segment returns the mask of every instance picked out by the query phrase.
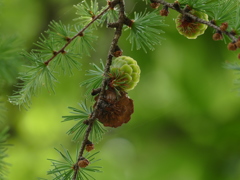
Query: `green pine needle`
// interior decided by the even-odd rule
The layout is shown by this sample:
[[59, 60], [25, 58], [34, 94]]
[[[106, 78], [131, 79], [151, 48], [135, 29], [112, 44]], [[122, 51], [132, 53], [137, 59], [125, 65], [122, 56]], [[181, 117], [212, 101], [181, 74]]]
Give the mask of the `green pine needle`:
[[10, 128], [6, 128], [0, 131], [0, 178], [1, 180], [6, 178], [8, 171], [8, 166], [11, 164], [9, 164], [4, 161], [7, 156], [8, 158], [7, 152], [6, 154], [7, 148], [7, 146], [10, 146], [6, 144], [7, 139], [8, 137], [8, 133], [7, 133], [9, 129]]
[[180, 4], [181, 8], [183, 8], [187, 5], [194, 9], [198, 11], [204, 11], [213, 9], [218, 3], [218, 0], [180, 0], [178, 1]]
[[39, 40], [41, 40], [34, 44], [36, 45], [36, 46], [40, 48], [41, 49], [36, 49], [33, 51], [40, 53], [45, 57], [51, 57], [53, 55], [53, 51], [54, 52], [56, 47], [54, 46], [56, 46], [53, 38], [51, 38], [48, 40], [42, 33], [40, 38], [39, 36]]
[[80, 57], [77, 55], [69, 52], [65, 52], [60, 54], [56, 56], [53, 62], [52, 60], [52, 64], [51, 64], [54, 70], [60, 72], [60, 74], [64, 74], [64, 75], [68, 74], [69, 75], [73, 75], [73, 68], [75, 68], [79, 70], [81, 70], [81, 64], [78, 60]]
[[46, 33], [50, 35], [49, 39], [53, 39], [53, 40], [55, 44], [56, 48], [62, 48], [63, 45], [67, 43], [68, 39], [75, 35], [77, 33], [73, 31], [73, 27], [70, 25], [64, 25], [61, 21], [57, 22], [56, 21], [52, 21], [49, 26], [50, 28]]
[[[63, 152], [55, 148], [56, 151], [60, 154], [64, 161], [55, 160], [53, 159], [49, 159], [52, 163], [53, 170], [52, 168], [47, 174], [50, 175], [54, 175], [53, 180], [71, 180], [74, 174], [74, 170], [73, 168], [74, 164], [78, 161], [78, 158], [79, 150], [76, 151], [76, 157], [74, 160], [67, 149], [65, 149], [62, 145], [63, 151]], [[93, 153], [95, 154], [90, 155], [90, 153], [85, 154], [84, 156], [90, 163], [90, 165], [85, 168], [82, 168], [78, 171], [77, 180], [84, 180], [95, 179], [88, 173], [98, 172], [102, 172], [98, 169], [102, 168], [98, 166], [91, 166], [91, 164], [92, 164], [100, 160], [100, 159], [95, 160], [95, 155], [99, 153], [99, 152]]]
[[5, 103], [3, 101], [2, 102], [0, 98], [0, 123], [4, 123], [3, 122], [6, 117], [5, 115], [6, 111]]
[[[119, 9], [118, 7], [114, 7], [114, 9], [110, 9], [101, 17], [102, 23], [103, 21], [102, 25], [105, 21], [107, 23], [105, 24], [113, 23], [117, 21], [119, 13]], [[106, 8], [105, 6], [104, 9]]]
[[[88, 128], [88, 125], [87, 125], [83, 122], [89, 118], [92, 112], [92, 108], [87, 107], [86, 102], [81, 102], [80, 104], [79, 102], [80, 109], [72, 108], [74, 107], [69, 107], [70, 111], [71, 110], [73, 111], [71, 113], [75, 115], [65, 116], [62, 117], [65, 119], [61, 122], [71, 121], [73, 120], [78, 122], [68, 131], [67, 132], [68, 135], [74, 134], [73, 139], [71, 140], [76, 141], [80, 138], [83, 138], [87, 128]], [[107, 131], [106, 130], [102, 124], [98, 121], [94, 121], [93, 128], [92, 126], [92, 130], [90, 133], [89, 140], [91, 140], [93, 142], [99, 142], [102, 138], [103, 134]]]
[[[240, 67], [239, 63], [235, 62], [236, 63], [225, 63], [224, 66], [227, 70], [228, 69], [236, 71], [236, 74], [239, 75], [240, 75]], [[237, 87], [236, 90], [240, 92], [240, 77], [238, 78], [234, 81], [234, 83]]]
[[240, 33], [240, 0], [237, 4], [236, 2], [236, 6], [237, 8], [235, 12], [235, 16], [233, 12], [233, 16], [234, 18], [229, 22], [229, 26], [231, 27], [231, 30], [234, 30], [236, 33], [237, 34], [239, 35]]
[[[1, 36], [0, 37], [0, 80], [2, 84], [0, 84], [1, 85], [4, 83], [6, 85], [10, 84], [15, 83], [18, 70], [19, 66], [21, 66], [20, 62], [21, 64], [19, 53], [21, 45], [16, 36], [9, 37]], [[2, 94], [1, 89], [0, 87], [0, 94]]]
[[218, 0], [214, 7], [210, 7], [209, 10], [206, 10], [206, 13], [215, 21], [217, 25], [221, 25], [221, 23], [228, 22], [229, 22], [236, 18], [235, 16], [234, 16], [237, 9], [237, 2], [232, 0]]
[[164, 33], [164, 31], [160, 29], [162, 27], [167, 25], [165, 24], [164, 23], [164, 17], [160, 16], [158, 11], [156, 9], [155, 11], [148, 13], [150, 12], [136, 13], [135, 11], [134, 16], [133, 23], [131, 27], [127, 27], [126, 30], [130, 30], [130, 34], [127, 38], [132, 45], [132, 51], [135, 47], [138, 50], [142, 48], [145, 52], [147, 52], [147, 48], [151, 50], [155, 50], [154, 46], [160, 44], [163, 39], [165, 39], [160, 36], [161, 33]]
[[146, 2], [146, 4], [150, 1], [148, 0], [142, 0]]
[[86, 95], [90, 95], [92, 90], [95, 89], [99, 88], [100, 87], [104, 77], [103, 77], [105, 66], [106, 65], [104, 65], [102, 60], [100, 60], [100, 67], [93, 63], [89, 64], [91, 65], [95, 68], [91, 70], [88, 70], [86, 76], [92, 76], [92, 77], [84, 81], [79, 85], [81, 86], [86, 86]]
[[[76, 20], [82, 25], [85, 25], [92, 21], [92, 20], [95, 16], [99, 14], [99, 9], [98, 2], [95, 0], [91, 0], [89, 5], [87, 1], [83, 1], [77, 5], [74, 5], [74, 6], [77, 10], [76, 14], [80, 17], [73, 19]], [[93, 24], [94, 28], [95, 28], [100, 24], [100, 20], [96, 20]]]
[[25, 52], [27, 53], [23, 53], [23, 56], [34, 64], [35, 65], [29, 66], [25, 66], [30, 70], [26, 72], [21, 74], [19, 78], [21, 82], [17, 85], [20, 90], [16, 92], [15, 92], [13, 96], [10, 96], [9, 101], [15, 105], [24, 106], [25, 108], [29, 108], [31, 104], [31, 99], [32, 95], [37, 95], [43, 86], [44, 87], [50, 92], [55, 93], [54, 88], [54, 84], [57, 80], [54, 76], [52, 70], [47, 66], [43, 63], [44, 61], [39, 54], [33, 53], [29, 53]]
[[[77, 54], [82, 54], [90, 56], [90, 50], [96, 51], [95, 50], [92, 44], [94, 44], [92, 43], [98, 39], [98, 36], [97, 36], [93, 34], [93, 30], [92, 28], [88, 28], [88, 29], [84, 31], [83, 36], [79, 36], [70, 44], [70, 48], [74, 50], [72, 51]], [[79, 25], [75, 25], [74, 27], [76, 32], [80, 32], [82, 30], [83, 26]]]

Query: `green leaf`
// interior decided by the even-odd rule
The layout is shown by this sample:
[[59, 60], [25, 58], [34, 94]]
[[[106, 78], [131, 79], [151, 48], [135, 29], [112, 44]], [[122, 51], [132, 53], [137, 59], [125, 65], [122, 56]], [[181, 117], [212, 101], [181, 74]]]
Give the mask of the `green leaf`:
[[155, 50], [154, 46], [160, 44], [161, 42], [164, 38], [159, 35], [162, 33], [164, 33], [164, 31], [160, 29], [162, 27], [167, 25], [165, 24], [164, 23], [164, 18], [158, 14], [158, 11], [156, 10], [150, 13], [145, 11], [145, 12], [138, 13], [134, 12], [134, 19], [131, 21], [133, 22], [131, 26], [132, 27], [128, 27], [124, 30], [129, 30], [130, 32], [129, 36], [127, 38], [132, 45], [131, 51], [135, 48], [138, 50], [142, 48], [146, 53], [147, 51], [146, 47], [147, 48], [151, 50]]

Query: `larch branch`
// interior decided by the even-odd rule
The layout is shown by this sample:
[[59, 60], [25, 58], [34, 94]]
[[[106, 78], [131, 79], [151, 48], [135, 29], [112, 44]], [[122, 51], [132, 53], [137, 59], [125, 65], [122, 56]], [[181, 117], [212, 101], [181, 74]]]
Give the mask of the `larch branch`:
[[[112, 3], [118, 4], [120, 8], [119, 14], [119, 18], [117, 24], [114, 36], [108, 53], [106, 65], [104, 71], [104, 79], [102, 82], [101, 86], [101, 90], [99, 94], [99, 97], [96, 103], [96, 105], [92, 113], [90, 118], [87, 121], [88, 126], [84, 136], [84, 138], [81, 145], [78, 157], [78, 161], [79, 161], [83, 155], [85, 147], [88, 141], [89, 136], [93, 126], [94, 122], [96, 119], [96, 113], [98, 109], [102, 109], [101, 108], [102, 101], [107, 84], [108, 79], [107, 77], [109, 73], [111, 64], [112, 64], [113, 54], [115, 50], [118, 43], [120, 37], [121, 37], [124, 21], [126, 16], [125, 15], [125, 9], [124, 0], [114, 0], [116, 1], [112, 1]], [[74, 175], [73, 180], [76, 180], [78, 172], [80, 169], [78, 166], [78, 162], [74, 165]]]
[[169, 3], [163, 0], [152, 0], [152, 2], [159, 3], [172, 9], [175, 10], [180, 13], [189, 17], [195, 21], [200, 23], [208, 25], [210, 27], [214, 28], [216, 31], [221, 32], [225, 34], [231, 39], [232, 39], [233, 42], [236, 42], [237, 40], [237, 39], [231, 32], [227, 31], [223, 31], [217, 26], [209, 21], [206, 21], [200, 18], [199, 18], [188, 12], [184, 11], [184, 9], [181, 9], [178, 5], [177, 6], [178, 2], [173, 3]]

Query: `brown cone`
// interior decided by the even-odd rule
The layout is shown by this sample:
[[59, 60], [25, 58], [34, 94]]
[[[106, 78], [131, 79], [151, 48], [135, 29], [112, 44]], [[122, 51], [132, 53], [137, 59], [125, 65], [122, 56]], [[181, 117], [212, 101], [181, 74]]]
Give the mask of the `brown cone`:
[[168, 10], [163, 8], [164, 9], [160, 10], [160, 15], [163, 16], [168, 16], [169, 12]]
[[160, 3], [158, 3], [154, 2], [156, 3], [151, 3], [150, 6], [155, 9], [157, 9], [160, 5]]
[[240, 47], [240, 40], [239, 38], [235, 44], [239, 49]]
[[[106, 90], [102, 101], [101, 108], [96, 112], [96, 116], [98, 119], [104, 126], [113, 127], [115, 128], [120, 126], [124, 123], [126, 123], [130, 120], [131, 116], [131, 115], [134, 111], [134, 109], [133, 100], [127, 97], [127, 94], [124, 92], [120, 92], [119, 96], [116, 91], [112, 88], [108, 88], [110, 89]], [[95, 99], [97, 101], [99, 97], [100, 96], [96, 96]], [[95, 102], [94, 108], [96, 106]]]
[[213, 34], [212, 38], [214, 39], [212, 40], [219, 41], [217, 40], [222, 40], [223, 37], [221, 33], [216, 33], [214, 34]]
[[226, 31], [228, 27], [228, 23], [224, 22], [226, 23], [222, 23], [220, 27], [221, 31]]
[[80, 168], [84, 168], [88, 166], [90, 163], [87, 159], [84, 158], [78, 161], [78, 165]]
[[237, 46], [234, 44], [236, 43], [230, 42], [227, 47], [228, 47], [229, 50], [233, 51], [237, 50]]

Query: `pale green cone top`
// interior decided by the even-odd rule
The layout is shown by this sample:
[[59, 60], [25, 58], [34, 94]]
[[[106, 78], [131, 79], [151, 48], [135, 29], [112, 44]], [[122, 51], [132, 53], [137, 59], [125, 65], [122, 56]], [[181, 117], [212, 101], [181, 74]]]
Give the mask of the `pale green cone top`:
[[[188, 22], [186, 19], [185, 21], [182, 14], [179, 14], [175, 20], [176, 26], [177, 29], [180, 34], [183, 35], [189, 39], [195, 39], [200, 35], [204, 34], [204, 33], [208, 26], [205, 24], [204, 24], [197, 22]], [[190, 10], [192, 11], [188, 12], [199, 18], [204, 20], [208, 21], [208, 15], [202, 12], [199, 12], [195, 10]]]
[[115, 59], [114, 59], [110, 68], [110, 77], [113, 78], [113, 82], [112, 83], [114, 87], [119, 88], [125, 91], [133, 90], [139, 81], [140, 77], [140, 68], [137, 63], [137, 61], [132, 58], [128, 56], [121, 56]]

